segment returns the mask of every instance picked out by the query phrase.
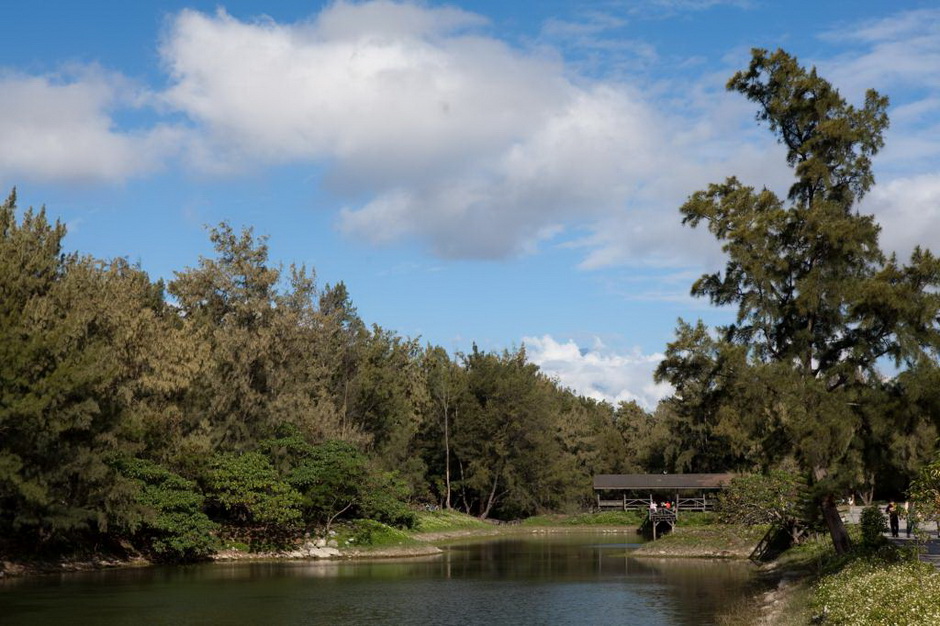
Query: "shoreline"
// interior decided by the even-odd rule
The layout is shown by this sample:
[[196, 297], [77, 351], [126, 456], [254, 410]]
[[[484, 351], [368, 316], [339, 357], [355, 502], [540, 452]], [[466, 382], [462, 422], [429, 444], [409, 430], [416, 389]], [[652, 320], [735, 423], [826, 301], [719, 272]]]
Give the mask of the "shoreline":
[[[260, 552], [247, 552], [231, 549], [221, 550], [205, 560], [196, 563], [228, 563], [244, 561], [332, 561], [431, 557], [443, 554], [443, 550], [436, 544], [463, 539], [495, 537], [502, 536], [552, 534], [588, 531], [631, 534], [635, 532], [634, 527], [580, 525], [562, 526], [534, 526], [506, 525], [423, 532], [412, 535], [414, 542], [403, 545], [380, 546], [373, 548], [347, 547], [341, 548], [328, 546], [309, 541], [291, 550]], [[0, 580], [128, 568], [152, 567], [164, 565], [139, 555], [122, 558], [112, 555], [98, 555], [85, 559], [66, 558], [59, 561], [45, 561], [23, 562], [0, 557]], [[168, 564], [176, 567], [182, 564]]]
[[662, 538], [644, 543], [634, 551], [634, 556], [641, 558], [690, 558], [747, 560], [763, 534], [764, 530], [738, 526], [716, 526], [699, 527], [679, 527]]
[[[636, 535], [636, 527], [579, 525], [561, 526], [525, 526], [515, 525], [446, 530], [417, 533], [411, 537], [415, 543], [369, 548], [334, 548], [309, 542], [293, 550], [251, 553], [235, 550], [222, 550], [201, 563], [222, 565], [242, 562], [289, 561], [299, 562], [308, 561], [329, 562], [434, 558], [445, 553], [440, 544], [467, 539], [593, 532], [630, 535]], [[758, 532], [743, 532], [733, 527], [679, 527], [671, 534], [656, 541], [648, 541], [631, 551], [631, 556], [643, 559], [705, 559], [746, 561], [757, 540], [750, 541]], [[762, 565], [753, 564], [754, 588], [731, 618], [721, 623], [777, 625], [792, 608], [792, 604], [806, 588], [807, 573], [800, 568], [773, 562]], [[49, 562], [23, 563], [0, 561], [0, 581], [117, 569], [162, 566], [136, 555], [127, 559], [103, 557], [84, 560], [70, 559], [55, 563]]]

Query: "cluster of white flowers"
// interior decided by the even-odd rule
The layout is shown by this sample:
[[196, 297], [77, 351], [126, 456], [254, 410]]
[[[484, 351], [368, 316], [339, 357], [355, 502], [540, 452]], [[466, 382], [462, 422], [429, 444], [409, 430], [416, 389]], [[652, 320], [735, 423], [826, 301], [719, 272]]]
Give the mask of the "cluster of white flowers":
[[931, 566], [917, 562], [889, 564], [872, 560], [862, 560], [850, 565], [838, 573], [823, 580], [815, 590], [814, 603], [824, 624], [852, 625], [888, 625], [895, 626], [933, 624], [940, 624], [940, 574]]

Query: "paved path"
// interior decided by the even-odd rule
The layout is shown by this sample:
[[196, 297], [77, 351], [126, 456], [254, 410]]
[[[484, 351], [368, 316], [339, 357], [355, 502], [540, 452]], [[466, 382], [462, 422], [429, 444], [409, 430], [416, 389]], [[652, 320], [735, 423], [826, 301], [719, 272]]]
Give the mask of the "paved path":
[[[919, 557], [921, 561], [929, 563], [940, 569], [940, 539], [935, 535], [929, 537], [924, 544]], [[913, 537], [907, 538], [902, 530], [901, 536], [896, 538], [887, 537], [893, 544], [903, 547], [912, 546], [916, 544], [916, 539]]]

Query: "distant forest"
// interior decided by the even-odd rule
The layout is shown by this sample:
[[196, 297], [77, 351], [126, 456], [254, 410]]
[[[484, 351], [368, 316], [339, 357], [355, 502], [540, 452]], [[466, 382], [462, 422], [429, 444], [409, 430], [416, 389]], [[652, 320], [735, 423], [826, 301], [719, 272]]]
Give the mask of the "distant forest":
[[633, 402], [616, 407], [577, 396], [527, 362], [524, 348], [496, 354], [477, 350], [458, 355], [361, 321], [345, 284], [318, 286], [312, 269], [271, 263], [264, 238], [220, 224], [209, 233], [216, 254], [178, 272], [167, 285], [123, 259], [99, 259], [63, 251], [64, 225], [50, 222], [44, 210], [17, 211], [15, 191], [0, 209], [0, 533], [8, 547], [69, 545], [146, 538], [176, 557], [166, 539], [185, 530], [203, 534], [219, 525], [270, 535], [326, 524], [344, 517], [367, 517], [407, 525], [409, 506], [452, 507], [480, 517], [511, 519], [538, 513], [589, 508], [593, 473], [673, 470], [683, 444], [669, 437], [669, 409], [649, 415]]

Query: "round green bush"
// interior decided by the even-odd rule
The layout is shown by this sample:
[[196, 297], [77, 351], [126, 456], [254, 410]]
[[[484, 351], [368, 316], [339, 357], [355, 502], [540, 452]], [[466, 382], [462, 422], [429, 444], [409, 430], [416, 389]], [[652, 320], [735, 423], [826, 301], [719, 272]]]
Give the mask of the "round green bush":
[[860, 520], [861, 533], [862, 544], [869, 547], [875, 547], [884, 542], [884, 534], [887, 530], [887, 520], [878, 506], [870, 506], [863, 509]]

